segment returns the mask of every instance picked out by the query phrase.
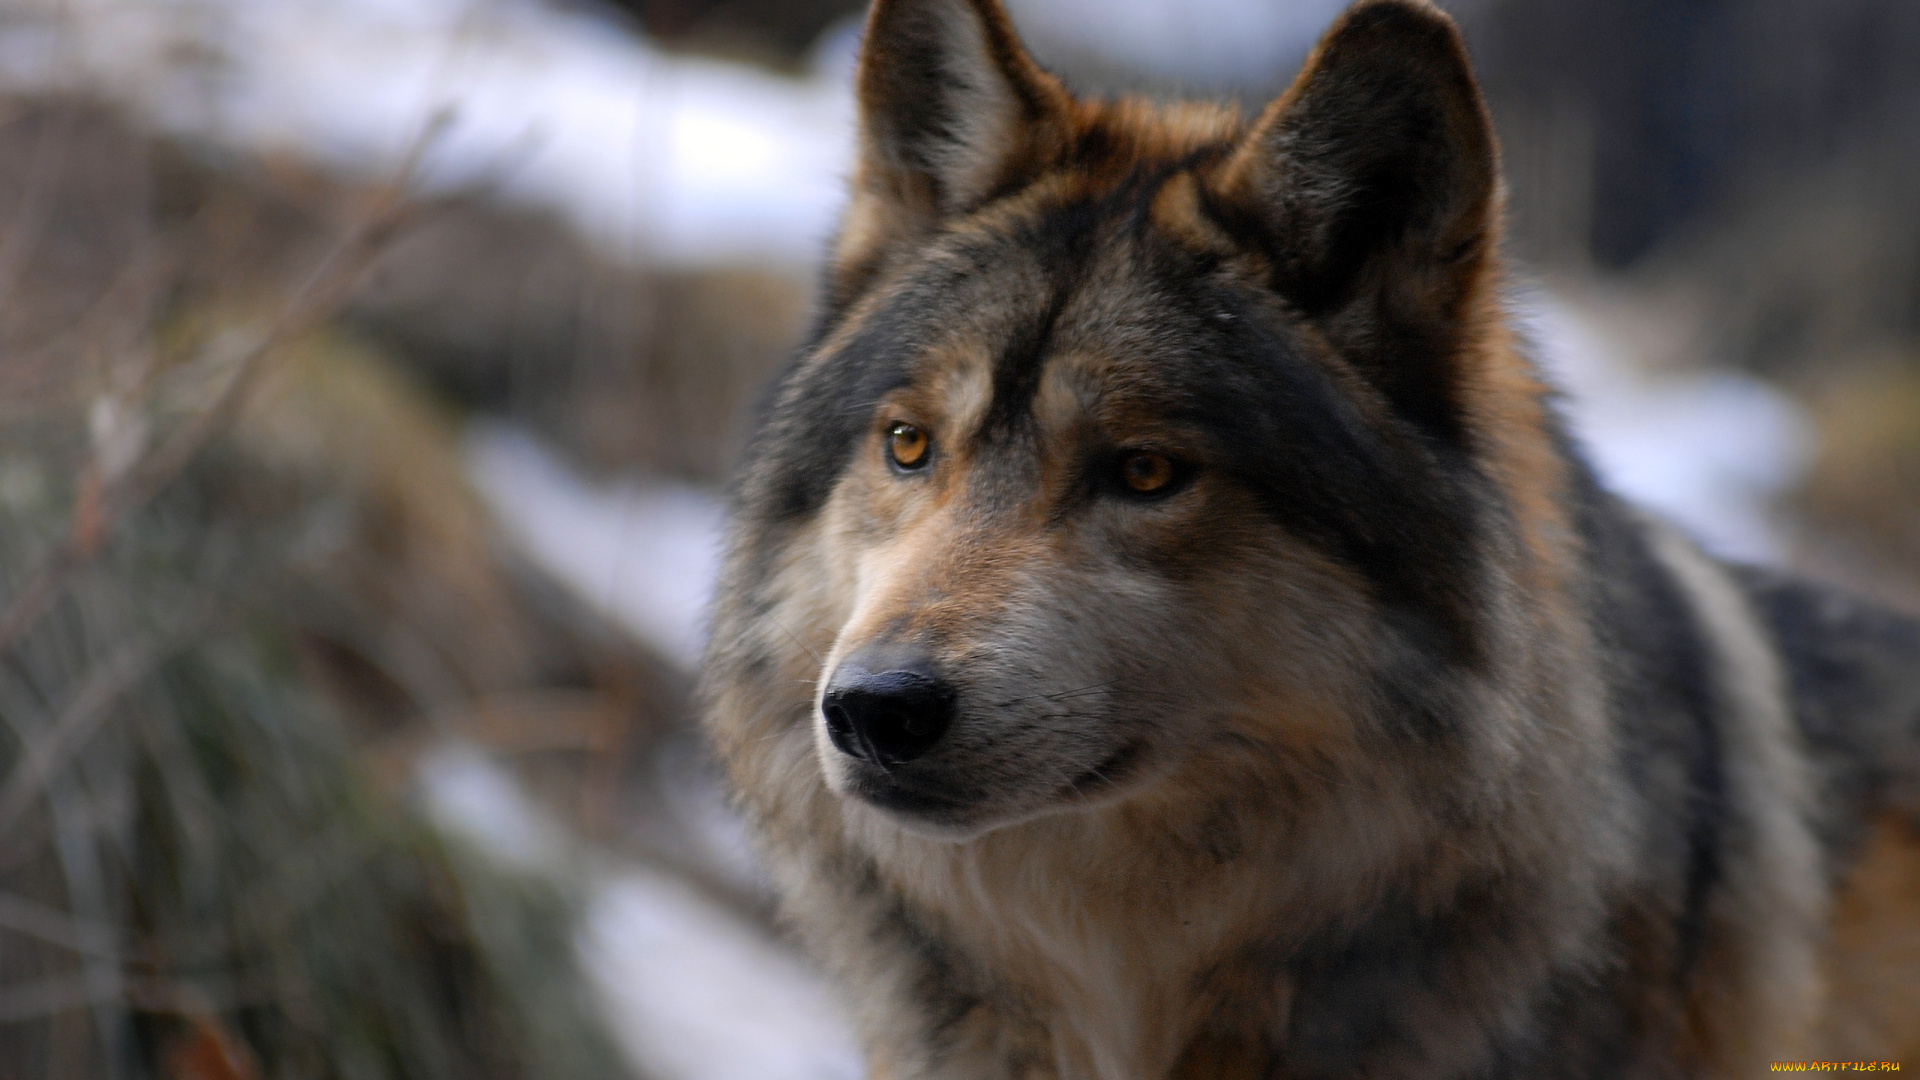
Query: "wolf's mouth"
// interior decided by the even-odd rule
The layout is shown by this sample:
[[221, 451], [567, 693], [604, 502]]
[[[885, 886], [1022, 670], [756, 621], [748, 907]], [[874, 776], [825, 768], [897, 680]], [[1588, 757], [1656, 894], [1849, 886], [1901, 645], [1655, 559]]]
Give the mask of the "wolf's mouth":
[[973, 809], [974, 801], [903, 780], [898, 774], [879, 770], [861, 769], [849, 788], [849, 793], [877, 807], [897, 813], [943, 823], [957, 822]]
[[[937, 826], [967, 826], [977, 821], [993, 800], [986, 794], [956, 781], [956, 777], [915, 775], [912, 769], [880, 768], [863, 762], [850, 769], [845, 794], [880, 809]], [[1145, 756], [1145, 744], [1136, 741], [1126, 744], [1092, 767], [1086, 769], [1041, 800], [1060, 808], [1099, 797], [1124, 786], [1137, 775]]]

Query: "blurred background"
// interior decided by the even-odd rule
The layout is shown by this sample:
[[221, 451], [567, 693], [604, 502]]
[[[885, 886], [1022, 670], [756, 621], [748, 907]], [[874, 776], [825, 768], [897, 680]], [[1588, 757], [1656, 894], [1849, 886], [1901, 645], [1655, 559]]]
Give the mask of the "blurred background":
[[[638, 1078], [642, 1080], [853, 1080], [862, 1069], [832, 997], [779, 937], [767, 892], [694, 733], [689, 695], [728, 473], [755, 395], [801, 332], [850, 155], [858, 0], [0, 0], [0, 1076], [61, 1078]], [[1920, 7], [1909, 0], [1456, 0], [1504, 141], [1517, 315], [1568, 395], [1565, 408], [1608, 477], [1732, 557], [1787, 563], [1920, 612]], [[1082, 91], [1237, 96], [1253, 109], [1284, 84], [1340, 4], [1331, 0], [1009, 0], [1036, 54]]]

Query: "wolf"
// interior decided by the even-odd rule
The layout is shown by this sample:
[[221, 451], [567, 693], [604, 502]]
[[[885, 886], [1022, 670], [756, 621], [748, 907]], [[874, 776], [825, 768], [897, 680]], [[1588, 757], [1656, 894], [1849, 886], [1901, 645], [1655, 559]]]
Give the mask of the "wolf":
[[1832, 591], [1717, 559], [1599, 485], [1508, 315], [1496, 142], [1457, 27], [1425, 0], [1362, 0], [1330, 29], [1285, 93], [1251, 118], [1223, 105], [1079, 99], [1029, 57], [997, 0], [874, 0], [857, 73], [859, 154], [815, 329], [776, 384], [738, 477], [702, 683], [706, 728], [801, 940], [845, 989], [875, 1080], [919, 1078], [1738, 1077], [1791, 1058], [1920, 1059], [1920, 625]]

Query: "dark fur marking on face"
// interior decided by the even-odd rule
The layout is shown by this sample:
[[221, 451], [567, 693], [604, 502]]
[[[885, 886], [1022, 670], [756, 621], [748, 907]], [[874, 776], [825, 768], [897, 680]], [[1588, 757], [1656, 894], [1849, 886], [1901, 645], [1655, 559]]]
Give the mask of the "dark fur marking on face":
[[866, 411], [882, 396], [910, 383], [913, 362], [942, 313], [952, 308], [955, 285], [991, 272], [1010, 246], [1040, 260], [1055, 288], [1047, 308], [1004, 348], [995, 367], [993, 401], [985, 431], [1004, 434], [1017, 425], [1037, 387], [1054, 318], [1068, 298], [1092, 242], [1092, 231], [1108, 216], [1114, 193], [1101, 199], [1073, 200], [1023, 227], [1015, 237], [986, 235], [981, 243], [958, 246], [954, 264], [922, 273], [886, 300], [833, 356], [817, 356], [845, 313], [823, 315], [811, 344], [796, 357], [773, 395], [748, 456], [745, 496], [737, 500], [742, 507], [753, 506], [774, 523], [804, 518], [819, 510], [855, 443], [871, 419]]
[[1001, 351], [993, 369], [992, 400], [980, 434], [987, 441], [1005, 437], [1025, 422], [1049, 357], [1048, 347], [1059, 315], [1082, 284], [1087, 266], [1093, 257], [1100, 232], [1117, 216], [1116, 211], [1140, 203], [1143, 188], [1149, 188], [1147, 200], [1162, 180], [1143, 183], [1137, 173], [1115, 189], [1097, 196], [1069, 199], [1022, 223], [1009, 239], [1023, 255], [1035, 259], [1052, 289], [1042, 309], [1018, 329]]
[[1061, 311], [1070, 293], [1070, 285], [1057, 284], [1042, 311], [1024, 322], [1002, 349], [993, 369], [991, 405], [977, 436], [983, 443], [1005, 440], [1023, 426], [1031, 401], [1038, 389], [1049, 342]]
[[[1152, 375], [1163, 388], [1168, 417], [1210, 435], [1224, 470], [1255, 492], [1275, 520], [1350, 565], [1372, 582], [1393, 626], [1423, 652], [1469, 666], [1480, 659], [1472, 614], [1478, 601], [1476, 552], [1496, 500], [1484, 491], [1491, 486], [1467, 457], [1423, 439], [1417, 430], [1382, 430], [1367, 419], [1331, 374], [1290, 345], [1286, 329], [1270, 324], [1262, 304], [1212, 275], [1217, 256], [1190, 251], [1157, 235], [1150, 222], [1151, 199], [1178, 169], [1139, 174], [1096, 199], [1075, 200], [1050, 209], [1011, 237], [1023, 252], [1037, 256], [1055, 288], [1044, 309], [1000, 354], [985, 437], [1003, 437], [1024, 422], [1047, 359], [1048, 334], [1104, 238], [1126, 237], [1150, 256], [1144, 261], [1168, 338], [1184, 346], [1155, 360]], [[1432, 733], [1445, 727], [1427, 709], [1416, 713], [1421, 730]]]
[[1273, 519], [1356, 569], [1376, 587], [1381, 603], [1404, 614], [1390, 620], [1412, 634], [1417, 645], [1455, 663], [1474, 664], [1480, 656], [1473, 614], [1478, 601], [1478, 554], [1494, 517], [1490, 483], [1467, 458], [1437, 450], [1409, 432], [1384, 430], [1369, 421], [1328, 371], [1306, 358], [1252, 298], [1195, 270], [1187, 253], [1168, 250], [1162, 255], [1155, 285], [1179, 304], [1182, 338], [1194, 343], [1164, 364], [1176, 418], [1210, 435], [1223, 470], [1256, 493]]
[[782, 382], [766, 421], [748, 450], [745, 494], [738, 502], [774, 524], [808, 517], [820, 509], [855, 445], [872, 422], [871, 409], [886, 394], [907, 385], [924, 336], [929, 301], [954, 274], [950, 272], [906, 289], [882, 304], [848, 343], [828, 357], [803, 354]]
[[[1210, 434], [1228, 473], [1257, 493], [1274, 519], [1349, 564], [1375, 585], [1390, 622], [1422, 651], [1459, 664], [1477, 663], [1478, 647], [1471, 614], [1477, 602], [1475, 547], [1494, 499], [1481, 493], [1490, 486], [1466, 457], [1422, 439], [1418, 431], [1378, 430], [1327, 372], [1290, 347], [1284, 329], [1269, 325], [1259, 303], [1211, 275], [1218, 257], [1188, 250], [1157, 235], [1151, 224], [1151, 200], [1185, 162], [1150, 172], [1137, 172], [1110, 192], [1051, 208], [1013, 235], [1022, 252], [1035, 254], [1055, 288], [1044, 310], [1002, 351], [994, 373], [994, 396], [983, 435], [1002, 438], [1024, 421], [1048, 358], [1048, 334], [1104, 238], [1126, 237], [1151, 255], [1145, 262], [1170, 338], [1186, 346], [1156, 361], [1153, 373], [1165, 389], [1169, 418]], [[1430, 733], [1443, 728], [1423, 712], [1420, 727]]]

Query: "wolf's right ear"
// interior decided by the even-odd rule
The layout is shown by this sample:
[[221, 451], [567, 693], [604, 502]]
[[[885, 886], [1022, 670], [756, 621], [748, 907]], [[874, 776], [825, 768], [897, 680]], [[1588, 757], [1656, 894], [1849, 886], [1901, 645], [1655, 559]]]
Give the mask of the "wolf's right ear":
[[1330, 28], [1289, 90], [1266, 110], [1216, 181], [1218, 192], [1262, 220], [1284, 258], [1281, 270], [1304, 307], [1316, 308], [1343, 298], [1345, 286], [1375, 258], [1397, 259], [1405, 270], [1433, 269], [1487, 252], [1498, 228], [1497, 155], [1491, 125], [1457, 28], [1451, 19], [1427, 0], [1360, 0]]
[[999, 0], [874, 0], [866, 25], [857, 75], [860, 157], [852, 199], [836, 259], [843, 266], [891, 240], [913, 236], [972, 207], [997, 190], [1044, 165], [1065, 143], [1071, 99], [1059, 82], [1038, 67], [1022, 47]]
[[1457, 412], [1461, 335], [1470, 332], [1489, 292], [1499, 228], [1498, 162], [1493, 130], [1456, 25], [1428, 0], [1360, 0], [1327, 32], [1291, 88], [1264, 112], [1212, 182], [1216, 205], [1240, 220], [1272, 256], [1275, 288], [1306, 314], [1317, 319], [1396, 406], [1432, 427], [1446, 429]]

